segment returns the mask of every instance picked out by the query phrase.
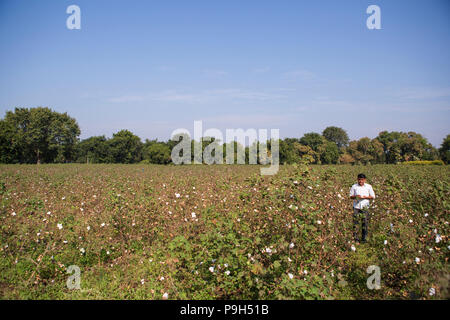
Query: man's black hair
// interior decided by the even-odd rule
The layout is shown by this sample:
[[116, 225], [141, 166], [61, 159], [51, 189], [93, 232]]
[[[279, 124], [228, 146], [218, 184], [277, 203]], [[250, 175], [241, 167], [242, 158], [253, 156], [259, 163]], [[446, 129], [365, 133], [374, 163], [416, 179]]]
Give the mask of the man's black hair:
[[361, 173], [362, 174], [358, 174], [357, 178], [360, 179], [365, 179], [366, 178], [365, 174]]

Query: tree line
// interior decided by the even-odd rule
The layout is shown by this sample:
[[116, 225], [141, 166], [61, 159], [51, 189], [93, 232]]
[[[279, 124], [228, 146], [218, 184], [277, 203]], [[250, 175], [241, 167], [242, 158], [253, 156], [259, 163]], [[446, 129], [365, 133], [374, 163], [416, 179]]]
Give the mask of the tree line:
[[[119, 130], [110, 139], [104, 136], [95, 136], [80, 140], [80, 129], [76, 120], [65, 113], [59, 113], [45, 107], [17, 108], [13, 111], [7, 111], [5, 117], [0, 120], [0, 163], [142, 163], [171, 164], [171, 150], [179, 141], [162, 141], [146, 139], [143, 143], [139, 137], [128, 130]], [[421, 134], [414, 132], [381, 131], [373, 140], [367, 137], [351, 141], [343, 128], [329, 126], [321, 133], [306, 133], [300, 138], [287, 138], [279, 140], [279, 158], [281, 164], [305, 163], [318, 164], [357, 164], [394, 163], [422, 160], [443, 160], [447, 165], [450, 160], [450, 134], [445, 137], [440, 148], [436, 149]], [[193, 151], [195, 144], [200, 144], [203, 151], [210, 143], [221, 144], [213, 138], [204, 137], [202, 141], [191, 140]], [[245, 147], [234, 141], [235, 158], [239, 150], [243, 152], [248, 163], [250, 147]], [[222, 144], [224, 160], [226, 156], [226, 143]], [[265, 141], [268, 147], [270, 153], [271, 141]]]

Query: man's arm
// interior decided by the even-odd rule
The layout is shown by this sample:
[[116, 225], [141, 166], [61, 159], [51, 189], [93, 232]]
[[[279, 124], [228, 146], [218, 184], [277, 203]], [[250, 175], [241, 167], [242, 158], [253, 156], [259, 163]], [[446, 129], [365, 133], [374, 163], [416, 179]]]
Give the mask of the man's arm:
[[357, 197], [356, 193], [356, 189], [352, 186], [350, 190], [350, 199], [355, 199]]

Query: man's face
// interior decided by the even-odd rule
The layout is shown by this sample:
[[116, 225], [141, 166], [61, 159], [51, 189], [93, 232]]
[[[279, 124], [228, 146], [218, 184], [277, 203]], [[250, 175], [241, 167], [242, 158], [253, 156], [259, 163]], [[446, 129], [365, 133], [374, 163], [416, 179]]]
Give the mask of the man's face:
[[361, 187], [362, 186], [365, 184], [366, 179], [364, 178], [358, 178], [358, 183]]

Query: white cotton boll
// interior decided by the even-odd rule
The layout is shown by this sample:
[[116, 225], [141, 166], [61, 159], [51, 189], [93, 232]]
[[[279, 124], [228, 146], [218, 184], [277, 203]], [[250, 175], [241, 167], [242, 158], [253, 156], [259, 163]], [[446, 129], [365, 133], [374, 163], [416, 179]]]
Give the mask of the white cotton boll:
[[421, 260], [419, 259], [421, 258], [416, 257], [415, 260], [416, 263], [419, 264]]
[[212, 274], [214, 271], [214, 267], [209, 267], [209, 270]]
[[230, 271], [228, 270], [224, 272], [226, 273], [224, 274], [229, 275], [230, 273]]
[[163, 294], [162, 298], [165, 300], [167, 300], [169, 296], [167, 292]]
[[58, 229], [62, 230], [61, 229], [63, 228], [62, 224], [57, 224]]
[[388, 241], [386, 240], [384, 240], [384, 245], [387, 245]]
[[438, 243], [442, 240], [442, 238], [438, 233], [435, 238], [435, 242]]
[[196, 218], [196, 213], [194, 212], [191, 213], [192, 218]]
[[292, 275], [294, 274], [288, 273], [289, 278], [292, 279], [293, 279], [294, 276]]
[[351, 249], [352, 251], [356, 251], [356, 247], [353, 245], [352, 244]]
[[290, 243], [289, 247], [290, 249], [294, 248], [295, 244], [294, 246], [294, 243]]

